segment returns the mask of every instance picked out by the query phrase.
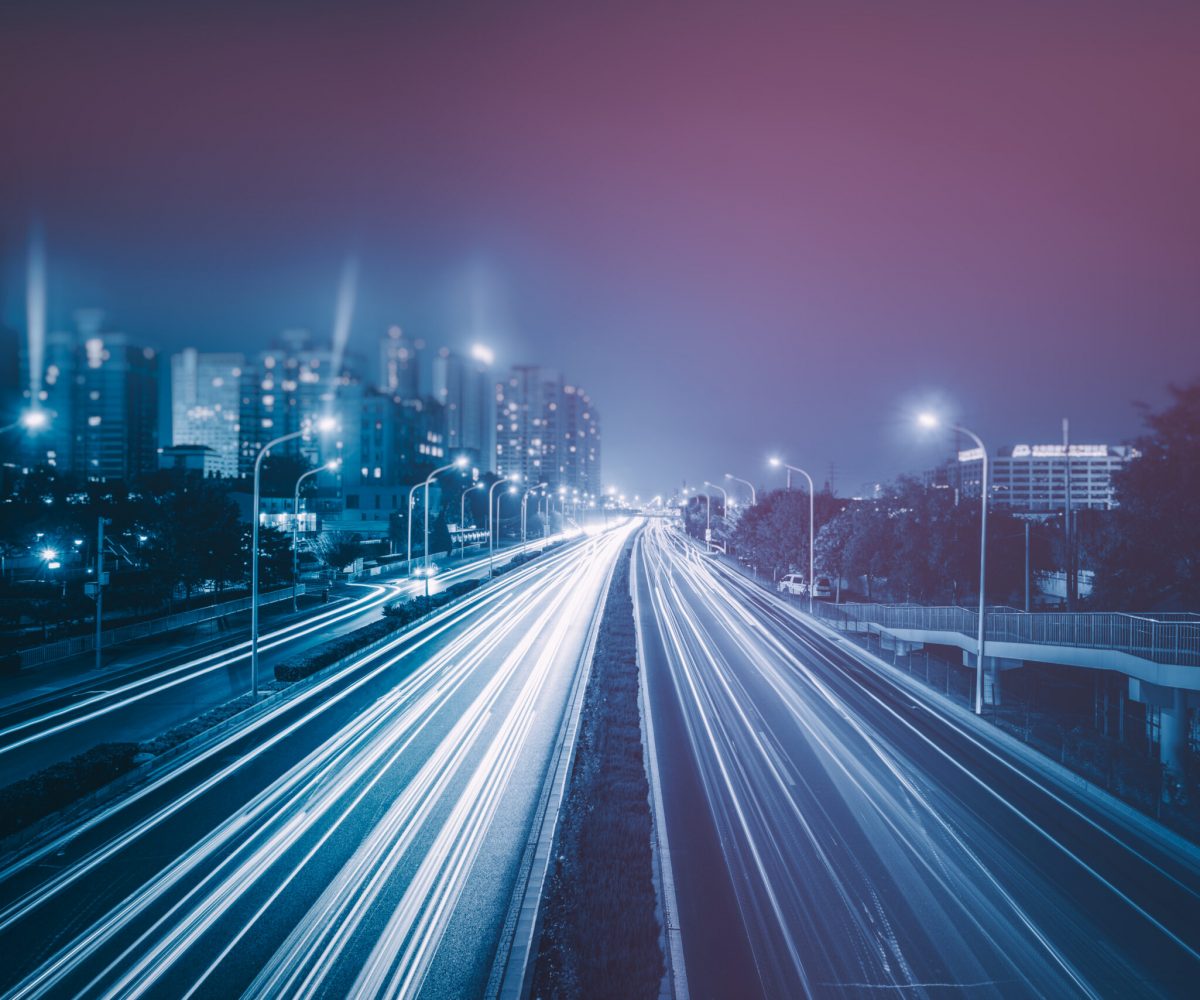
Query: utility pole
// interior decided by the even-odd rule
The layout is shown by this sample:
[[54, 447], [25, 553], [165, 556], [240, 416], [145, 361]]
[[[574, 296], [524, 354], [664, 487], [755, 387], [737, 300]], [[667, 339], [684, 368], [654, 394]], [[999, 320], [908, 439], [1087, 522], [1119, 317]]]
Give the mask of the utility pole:
[[1025, 613], [1029, 613], [1031, 609], [1031, 597], [1030, 593], [1031, 585], [1030, 547], [1031, 521], [1026, 517], [1024, 525], [1024, 535], [1025, 547], [1024, 554], [1025, 558], [1024, 563], [1024, 593], [1025, 595], [1024, 606]]
[[1075, 538], [1073, 519], [1072, 475], [1070, 449], [1069, 418], [1063, 418], [1062, 422], [1065, 471], [1064, 525], [1065, 573], [1065, 598], [1067, 611], [1074, 610], [1077, 602], [1077, 585], [1074, 554]]

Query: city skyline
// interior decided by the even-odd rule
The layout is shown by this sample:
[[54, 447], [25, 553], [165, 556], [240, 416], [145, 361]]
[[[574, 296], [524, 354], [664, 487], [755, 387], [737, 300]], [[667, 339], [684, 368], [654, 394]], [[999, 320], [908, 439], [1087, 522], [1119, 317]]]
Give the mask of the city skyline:
[[[844, 492], [941, 457], [908, 433], [908, 415], [935, 394], [990, 440], [1050, 440], [1064, 416], [1089, 440], [1120, 442], [1139, 430], [1133, 401], [1163, 404], [1168, 381], [1192, 376], [1200, 307], [1189, 262], [1200, 256], [1190, 180], [1200, 169], [1200, 141], [1185, 94], [1200, 90], [1192, 42], [1200, 32], [1196, 10], [1164, 4], [1099, 7], [1085, 20], [1029, 3], [926, 20], [937, 3], [868, 14], [814, 6], [742, 14], [699, 7], [681, 24], [659, 5], [576, 17], [537, 5], [510, 20], [478, 7], [405, 16], [373, 7], [350, 19], [308, 8], [277, 25], [253, 6], [241, 21], [219, 4], [183, 23], [148, 9], [111, 23], [56, 5], [7, 12], [6, 92], [5, 132], [30, 139], [3, 165], [4, 322], [20, 323], [21, 257], [30, 217], [43, 218], [50, 255], [51, 313], [99, 302], [122, 327], [169, 350], [208, 339], [217, 351], [289, 326], [331, 327], [341, 263], [349, 252], [361, 262], [352, 347], [391, 322], [428, 339], [486, 340], [501, 358], [584, 372], [597, 399], [622, 398], [606, 419], [611, 480], [645, 491], [664, 467], [694, 483], [730, 470], [766, 483], [764, 460], [775, 449], [820, 470], [836, 461]], [[273, 65], [338, 66], [336, 75], [274, 75]], [[396, 61], [394, 41], [419, 32], [423, 44]]]

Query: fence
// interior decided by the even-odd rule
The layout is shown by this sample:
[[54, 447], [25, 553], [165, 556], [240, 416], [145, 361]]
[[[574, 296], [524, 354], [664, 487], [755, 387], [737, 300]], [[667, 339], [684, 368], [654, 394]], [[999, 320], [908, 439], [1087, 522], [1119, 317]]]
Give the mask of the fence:
[[[172, 615], [133, 623], [102, 632], [101, 644], [103, 648], [175, 630], [251, 609], [251, 601], [248, 597]], [[38, 666], [95, 649], [95, 634], [86, 634], [20, 651], [21, 668]], [[293, 592], [291, 586], [282, 589], [259, 595], [259, 606], [290, 599]], [[297, 595], [305, 594], [305, 584], [298, 584], [296, 591]]]
[[[1155, 662], [1200, 667], [1200, 617], [1189, 613], [1135, 614], [1116, 612], [1026, 612], [998, 606], [986, 609], [986, 641], [1037, 644], [1118, 650]], [[840, 623], [869, 622], [890, 629], [955, 632], [971, 636], [977, 635], [978, 611], [952, 606], [930, 607], [911, 605], [857, 604], [830, 605], [821, 602], [814, 608], [823, 617]]]

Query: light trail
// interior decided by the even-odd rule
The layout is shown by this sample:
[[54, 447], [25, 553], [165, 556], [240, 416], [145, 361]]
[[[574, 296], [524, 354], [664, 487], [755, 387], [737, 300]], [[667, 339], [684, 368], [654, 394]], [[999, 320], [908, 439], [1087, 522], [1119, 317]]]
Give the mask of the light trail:
[[[1176, 954], [1182, 966], [1200, 957], [1191, 943], [1126, 890], [1023, 803], [978, 773], [980, 760], [1001, 764], [1032, 794], [1045, 793], [1062, 818], [1099, 825], [960, 725], [929, 712], [914, 717], [902, 710], [913, 696], [887, 697], [834, 658], [837, 654], [747, 580], [705, 556], [663, 525], [653, 525], [639, 540], [635, 578], [643, 608], [643, 644], [650, 646], [649, 702], [677, 706], [681, 729], [669, 750], [658, 735], [659, 758], [667, 753], [689, 757], [724, 855], [737, 909], [766, 995], [834, 995], [870, 989], [919, 996], [938, 994], [940, 982], [959, 982], [984, 995], [1099, 996], [1121, 981], [1140, 993], [1155, 957], [1122, 955], [1116, 938], [1138, 921]], [[1104, 827], [1104, 837], [1181, 897], [1200, 901], [1195, 888]], [[1039, 871], [1059, 853], [1097, 901], [1081, 910]], [[692, 818], [667, 815], [675, 864]], [[675, 868], [679, 897], [692, 892], [703, 910], [704, 880], [684, 876]], [[955, 752], [932, 734], [937, 727], [970, 744], [970, 751]], [[683, 948], [688, 956], [688, 925], [683, 923]]]
[[[354, 704], [398, 669], [402, 674], [273, 781], [245, 800], [230, 799], [224, 815], [153, 875], [64, 943], [14, 986], [12, 997], [40, 996], [68, 991], [84, 997], [227, 991], [227, 967], [278, 923], [275, 911], [301, 906], [300, 918], [264, 961], [248, 995], [288, 996], [333, 990], [360, 974], [389, 996], [418, 993], [454, 920], [481, 853], [493, 849], [491, 831], [501, 810], [512, 810], [511, 780], [535, 759], [544, 768], [554, 734], [536, 721], [561, 717], [569, 684], [562, 667], [577, 669], [579, 637], [628, 529], [556, 552], [497, 580], [403, 637], [283, 703], [252, 724], [264, 728], [277, 718], [297, 716], [279, 731], [82, 858], [0, 914], [0, 934], [34, 915], [50, 896], [69, 894], [204, 795], [232, 781], [273, 748], [319, 724], [339, 703]], [[180, 781], [203, 760], [217, 761], [253, 731], [239, 731], [162, 779]], [[316, 891], [305, 873], [333, 864], [336, 872]], [[136, 813], [137, 794], [115, 808]]]
[[[117, 712], [207, 675], [221, 671], [250, 658], [250, 640], [246, 639], [214, 652], [169, 666], [87, 697], [74, 699], [67, 704], [0, 729], [0, 756], [46, 739]], [[415, 596], [420, 588], [416, 581], [406, 580], [371, 585], [357, 584], [352, 586], [368, 588], [368, 593], [352, 602], [305, 618], [260, 636], [259, 652], [265, 652], [330, 629], [407, 595]], [[479, 557], [447, 571], [438, 581], [442, 590], [452, 581], [472, 577], [488, 565], [487, 557]], [[20, 708], [19, 703], [6, 709]]]

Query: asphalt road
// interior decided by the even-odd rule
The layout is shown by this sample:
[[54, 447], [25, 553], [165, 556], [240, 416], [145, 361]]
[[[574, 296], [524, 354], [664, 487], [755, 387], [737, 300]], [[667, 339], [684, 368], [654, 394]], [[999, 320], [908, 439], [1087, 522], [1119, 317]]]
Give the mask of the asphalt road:
[[557, 735], [596, 608], [629, 526], [557, 550], [492, 582], [389, 645], [332, 674], [296, 690], [246, 724], [162, 768], [147, 784], [23, 856], [0, 863], [0, 987], [9, 996], [395, 996], [468, 997], [485, 993]]
[[[56, 692], [33, 688], [27, 700], [7, 702], [0, 710], [0, 787], [106, 741], [144, 741], [250, 690], [248, 623], [240, 633], [197, 645], [190, 636], [187, 644], [155, 659], [95, 676], [89, 669], [82, 683], [64, 683]], [[260, 682], [271, 680], [275, 664], [379, 618], [382, 605], [423, 590], [424, 583], [401, 577], [350, 586], [351, 599], [328, 609], [316, 608], [309, 614], [280, 626], [264, 625], [260, 631]], [[486, 573], [488, 557], [477, 555], [461, 564], [448, 565], [432, 584], [435, 592], [458, 580]], [[496, 556], [502, 564], [515, 550], [507, 548]], [[38, 685], [38, 671], [28, 671], [30, 685]]]
[[1084, 797], [971, 720], [949, 714], [931, 697], [861, 660], [752, 584], [661, 525], [648, 528], [635, 548], [635, 580], [647, 684], [688, 983], [696, 997], [1193, 997], [1200, 979], [1200, 876], [1193, 852], [1101, 797]]

